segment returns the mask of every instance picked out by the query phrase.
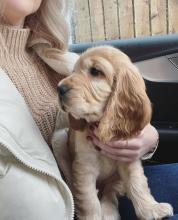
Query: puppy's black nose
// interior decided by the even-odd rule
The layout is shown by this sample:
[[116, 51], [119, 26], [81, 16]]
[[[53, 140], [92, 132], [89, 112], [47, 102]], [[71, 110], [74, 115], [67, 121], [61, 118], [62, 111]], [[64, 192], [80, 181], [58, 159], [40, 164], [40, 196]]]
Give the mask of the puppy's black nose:
[[60, 85], [62, 86], [58, 86], [57, 89], [60, 96], [63, 96], [66, 92], [70, 90], [70, 88], [69, 87], [65, 85]]

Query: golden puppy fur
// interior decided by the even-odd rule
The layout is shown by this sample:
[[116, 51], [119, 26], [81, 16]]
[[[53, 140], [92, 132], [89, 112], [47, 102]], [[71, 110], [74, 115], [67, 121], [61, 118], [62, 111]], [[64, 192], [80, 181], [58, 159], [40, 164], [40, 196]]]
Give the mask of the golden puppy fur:
[[122, 163], [108, 158], [100, 153], [87, 138], [89, 126], [97, 124], [96, 133], [98, 137], [101, 141], [106, 142], [116, 139], [127, 139], [137, 134], [151, 120], [151, 105], [145, 90], [145, 84], [138, 70], [126, 55], [119, 50], [109, 46], [102, 46], [90, 49], [83, 53], [76, 64], [72, 75], [62, 80], [59, 84], [59, 91], [62, 86], [65, 86], [66, 91], [59, 96], [61, 106], [66, 113], [70, 113], [69, 118], [71, 128], [70, 131], [70, 140], [67, 148], [61, 137], [61, 131], [59, 128], [60, 120], [58, 120], [57, 128], [53, 141], [53, 145], [57, 152], [58, 161], [74, 194], [77, 214], [80, 220], [116, 220], [120, 219], [118, 211], [118, 196], [125, 194], [130, 198], [133, 203], [137, 216], [141, 219], [151, 220], [152, 219], [162, 219], [163, 217], [172, 215], [172, 208], [169, 204], [156, 202], [149, 190], [146, 177], [145, 177], [141, 163], [139, 160], [132, 163]]

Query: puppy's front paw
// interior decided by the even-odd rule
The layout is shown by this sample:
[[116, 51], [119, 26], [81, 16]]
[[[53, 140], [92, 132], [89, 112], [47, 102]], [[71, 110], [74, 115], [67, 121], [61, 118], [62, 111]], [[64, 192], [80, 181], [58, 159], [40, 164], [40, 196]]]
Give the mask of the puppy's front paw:
[[173, 209], [171, 205], [167, 203], [158, 203], [156, 204], [155, 204], [149, 207], [146, 207], [142, 214], [141, 219], [146, 220], [150, 220], [155, 219], [153, 220], [158, 220], [162, 219], [166, 217], [173, 216]]
[[109, 202], [105, 201], [106, 202], [101, 202], [102, 219], [103, 220], [119, 220], [121, 219], [119, 214], [118, 209], [115, 205]]

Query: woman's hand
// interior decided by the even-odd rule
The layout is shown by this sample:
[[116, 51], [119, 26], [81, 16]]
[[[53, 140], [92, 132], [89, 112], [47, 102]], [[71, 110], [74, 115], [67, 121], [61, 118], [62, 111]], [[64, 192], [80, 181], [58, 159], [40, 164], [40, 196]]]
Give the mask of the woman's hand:
[[95, 136], [94, 132], [91, 132], [88, 137], [88, 139], [92, 141], [94, 145], [98, 147], [101, 152], [101, 154], [103, 154], [110, 158], [123, 162], [132, 162], [138, 159], [143, 157], [146, 154], [151, 151], [153, 151], [157, 144], [158, 138], [158, 133], [156, 129], [150, 124], [148, 124], [138, 135], [133, 138], [129, 139], [126, 141], [121, 140], [109, 142], [106, 145], [99, 141], [99, 139]]

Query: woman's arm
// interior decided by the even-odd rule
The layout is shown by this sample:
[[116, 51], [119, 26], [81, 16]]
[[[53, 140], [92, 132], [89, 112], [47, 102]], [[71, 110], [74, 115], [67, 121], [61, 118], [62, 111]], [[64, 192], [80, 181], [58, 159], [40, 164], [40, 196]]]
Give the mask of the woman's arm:
[[145, 159], [150, 159], [154, 153], [157, 147], [158, 143], [159, 136], [157, 130], [150, 124], [149, 124], [136, 136], [126, 141], [119, 140], [117, 141], [110, 142], [106, 144], [101, 143], [97, 138], [92, 132], [89, 134], [88, 139], [92, 140], [95, 145], [101, 150], [101, 153], [115, 160], [116, 160], [124, 162], [132, 162], [140, 158], [144, 160]]

